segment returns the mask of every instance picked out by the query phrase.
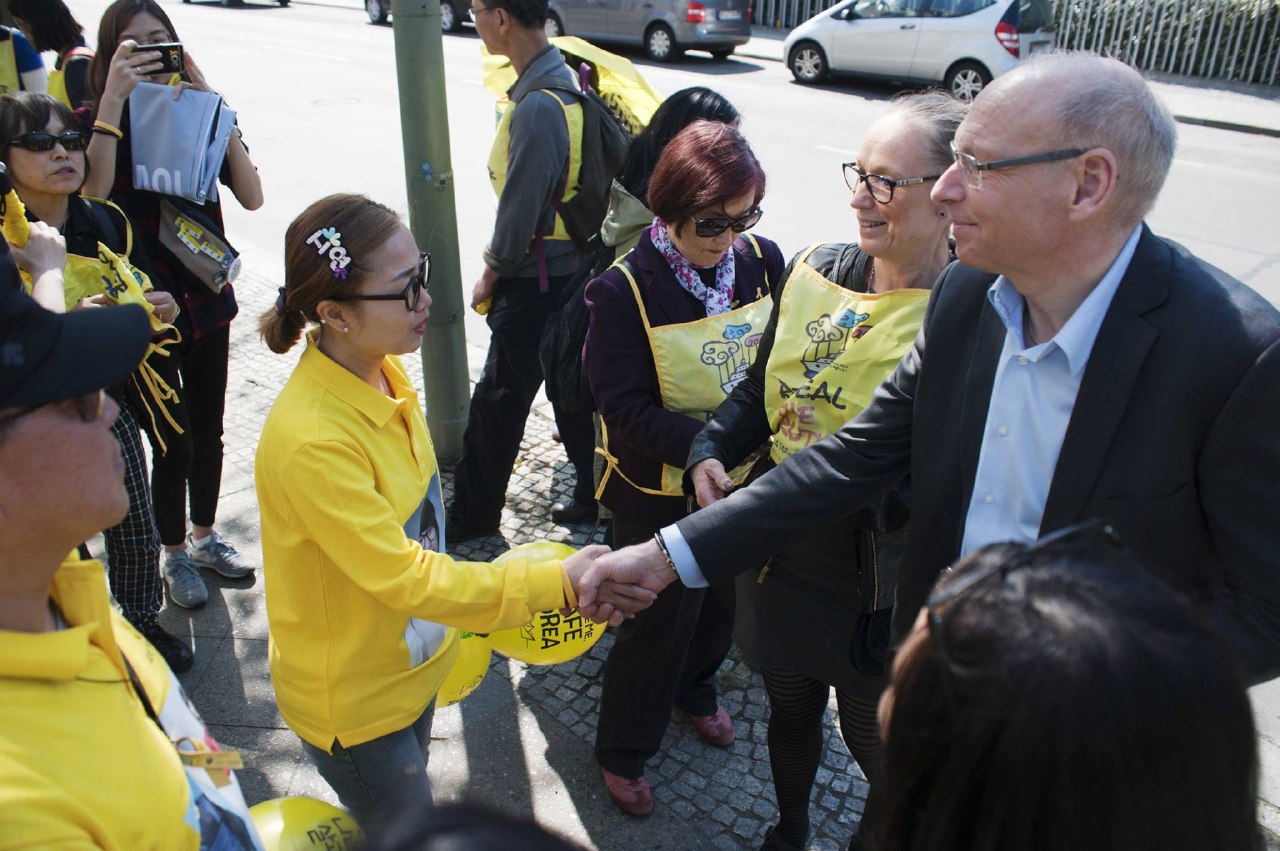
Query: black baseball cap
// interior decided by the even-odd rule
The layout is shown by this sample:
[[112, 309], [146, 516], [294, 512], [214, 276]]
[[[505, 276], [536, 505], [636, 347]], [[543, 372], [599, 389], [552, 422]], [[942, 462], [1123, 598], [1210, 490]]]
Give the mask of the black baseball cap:
[[112, 386], [124, 380], [142, 361], [152, 336], [146, 310], [137, 305], [95, 308], [57, 314], [44, 309], [23, 292], [0, 284], [0, 407], [34, 407], [71, 398]]

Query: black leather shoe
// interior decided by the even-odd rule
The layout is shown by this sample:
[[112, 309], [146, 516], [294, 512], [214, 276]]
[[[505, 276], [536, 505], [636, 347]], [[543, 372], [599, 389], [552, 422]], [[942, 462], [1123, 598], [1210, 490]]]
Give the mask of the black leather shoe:
[[777, 825], [773, 825], [766, 832], [763, 843], [760, 847], [760, 851], [803, 851], [804, 845], [803, 841], [800, 845], [794, 844], [785, 839], [778, 833]]
[[140, 631], [145, 638], [151, 643], [162, 656], [174, 672], [181, 673], [190, 669], [194, 662], [194, 653], [187, 645], [178, 638], [165, 630], [157, 623], [143, 627]]
[[585, 504], [574, 502], [553, 504], [550, 514], [552, 521], [559, 524], [568, 524], [592, 522], [597, 518], [598, 510], [595, 503]]
[[446, 514], [446, 542], [451, 545], [495, 534], [499, 531], [496, 523], [491, 527], [475, 526], [468, 523], [458, 515]]

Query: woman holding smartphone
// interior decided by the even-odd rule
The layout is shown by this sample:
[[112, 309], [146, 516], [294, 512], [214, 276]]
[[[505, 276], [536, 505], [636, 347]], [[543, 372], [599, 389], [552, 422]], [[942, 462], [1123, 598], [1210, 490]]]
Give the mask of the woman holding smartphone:
[[[176, 326], [182, 338], [167, 361], [167, 381], [181, 394], [176, 416], [182, 433], [163, 435], [169, 451], [155, 458], [152, 482], [156, 518], [165, 552], [163, 575], [174, 603], [189, 608], [202, 606], [209, 596], [198, 568], [206, 567], [229, 579], [248, 576], [255, 568], [214, 531], [223, 457], [222, 433], [229, 347], [229, 325], [239, 309], [230, 283], [215, 292], [176, 260], [160, 242], [161, 202], [170, 196], [133, 187], [131, 133], [146, 131], [131, 125], [127, 100], [139, 81], [174, 85], [178, 89], [212, 90], [188, 52], [181, 77], [167, 70], [161, 52], [136, 47], [180, 41], [171, 21], [155, 0], [118, 0], [104, 12], [99, 28], [97, 50], [89, 69], [89, 85], [95, 104], [77, 114], [94, 135], [88, 149], [89, 177], [83, 190], [86, 194], [114, 199], [133, 222], [137, 238], [152, 264], [154, 286], [171, 294], [182, 309]], [[237, 128], [233, 130], [220, 178], [244, 208], [256, 210], [263, 202], [261, 182]], [[199, 210], [221, 230], [222, 218], [219, 201], [209, 200]], [[191, 535], [187, 534], [187, 493], [190, 497]]]

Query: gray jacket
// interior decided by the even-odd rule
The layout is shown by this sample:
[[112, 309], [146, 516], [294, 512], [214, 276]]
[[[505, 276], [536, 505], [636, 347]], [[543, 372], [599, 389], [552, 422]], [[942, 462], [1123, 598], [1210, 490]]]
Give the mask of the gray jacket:
[[[550, 233], [554, 225], [553, 204], [562, 191], [567, 174], [570, 145], [563, 111], [556, 94], [531, 89], [530, 82], [548, 75], [563, 76], [567, 82], [573, 82], [573, 75], [557, 48], [550, 45], [534, 57], [508, 93], [515, 105], [510, 128], [507, 179], [498, 203], [493, 235], [483, 255], [486, 264], [505, 278], [538, 276], [534, 243], [538, 222], [542, 220], [544, 233]], [[571, 274], [578, 265], [573, 241], [546, 239], [544, 245], [548, 274], [552, 276]]]

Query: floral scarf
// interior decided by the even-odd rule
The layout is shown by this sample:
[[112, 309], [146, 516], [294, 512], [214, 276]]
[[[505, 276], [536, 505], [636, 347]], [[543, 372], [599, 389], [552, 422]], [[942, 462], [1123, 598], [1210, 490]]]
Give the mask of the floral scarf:
[[660, 220], [655, 218], [649, 232], [652, 243], [666, 261], [681, 287], [703, 303], [708, 317], [726, 312], [730, 309], [735, 291], [735, 259], [732, 247], [716, 265], [715, 282], [714, 288], [708, 287], [698, 275], [693, 264], [676, 249]]

